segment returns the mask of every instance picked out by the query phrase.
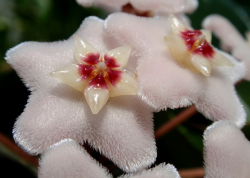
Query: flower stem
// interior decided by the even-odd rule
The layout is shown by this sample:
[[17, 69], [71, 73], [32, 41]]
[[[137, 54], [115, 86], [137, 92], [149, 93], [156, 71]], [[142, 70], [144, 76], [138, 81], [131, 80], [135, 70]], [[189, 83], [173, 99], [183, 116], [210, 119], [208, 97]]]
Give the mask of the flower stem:
[[194, 115], [195, 113], [196, 115], [197, 111], [194, 105], [190, 107], [181, 112], [175, 117], [171, 120], [167, 122], [157, 129], [155, 133], [155, 138], [158, 139], [160, 138], [173, 129], [177, 126], [184, 122]]

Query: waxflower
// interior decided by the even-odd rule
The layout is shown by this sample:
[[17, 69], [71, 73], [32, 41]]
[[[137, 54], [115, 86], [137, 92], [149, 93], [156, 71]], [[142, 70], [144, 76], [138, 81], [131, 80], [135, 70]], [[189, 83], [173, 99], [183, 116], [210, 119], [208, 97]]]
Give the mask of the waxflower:
[[100, 110], [106, 103], [109, 97], [113, 97], [123, 95], [133, 95], [137, 93], [137, 86], [136, 79], [128, 74], [122, 70], [126, 65], [130, 54], [131, 48], [129, 45], [116, 48], [106, 53], [102, 57], [99, 52], [99, 51], [86, 41], [76, 35], [74, 36], [75, 42], [75, 47], [76, 59], [78, 60], [78, 64], [73, 64], [59, 69], [51, 73], [52, 77], [67, 84], [71, 86], [77, 90], [83, 93], [87, 102], [90, 107], [93, 114], [97, 114]]
[[[26, 106], [23, 113], [19, 116], [14, 126], [13, 133], [14, 140], [23, 150], [32, 155], [42, 154], [44, 150], [61, 140], [70, 138], [76, 142], [82, 144], [86, 142], [96, 150], [103, 154], [120, 168], [127, 172], [133, 172], [141, 170], [148, 167], [155, 161], [157, 153], [156, 150], [152, 117], [153, 115], [152, 110], [142, 102], [140, 98], [135, 95], [111, 97], [97, 114], [93, 114], [83, 94], [87, 90], [92, 88], [90, 76], [86, 74], [83, 70], [88, 69], [96, 75], [103, 77], [105, 72], [119, 72], [118, 76], [119, 80], [115, 80], [115, 85], [112, 84], [112, 80], [102, 80], [105, 87], [100, 91], [98, 87], [99, 83], [94, 83], [93, 97], [95, 91], [100, 92], [106, 92], [113, 96], [129, 91], [129, 89], [119, 88], [119, 86], [126, 86], [122, 81], [124, 76], [127, 75], [123, 70], [130, 51], [130, 46], [121, 47], [117, 49], [121, 44], [111, 36], [105, 33], [103, 30], [104, 21], [96, 17], [90, 17], [85, 19], [80, 27], [75, 33], [75, 41], [73, 36], [68, 39], [63, 41], [47, 43], [31, 42], [25, 42], [9, 50], [6, 54], [6, 60], [17, 72], [31, 92]], [[136, 66], [136, 60], [132, 56], [127, 63], [128, 68], [135, 70]], [[64, 81], [66, 84], [53, 78], [48, 74], [54, 71], [52, 76]], [[126, 55], [119, 57], [115, 56], [120, 52]], [[115, 59], [115, 63], [104, 59]], [[87, 55], [94, 56], [93, 58], [86, 58]], [[130, 89], [135, 91], [134, 84]], [[105, 53], [108, 56], [115, 55], [112, 57], [105, 57]], [[82, 47], [88, 43], [87, 48]], [[116, 67], [106, 67], [111, 65]], [[118, 88], [113, 89], [114, 85]], [[88, 92], [87, 97], [91, 96]]]
[[[113, 178], [108, 172], [108, 170], [103, 167], [101, 167], [97, 161], [92, 158], [81, 146], [73, 140], [65, 139], [47, 149], [42, 156], [39, 162], [39, 170], [38, 177], [41, 178], [59, 178], [57, 177], [64, 178]], [[180, 178], [179, 174], [174, 166], [169, 164], [165, 165], [166, 164], [161, 164], [149, 170], [145, 170], [132, 174], [126, 174], [118, 177], [121, 178]]]
[[250, 80], [250, 60], [249, 58], [250, 54], [249, 33], [246, 34], [247, 41], [242, 36], [232, 24], [228, 20], [221, 16], [217, 15], [211, 15], [207, 17], [206, 17], [203, 22], [203, 27], [212, 31], [222, 42], [222, 48], [227, 51], [230, 51], [232, 54], [234, 56], [243, 63], [246, 67], [246, 73], [245, 78], [246, 80]]
[[[208, 118], [212, 120], [229, 120], [233, 121], [240, 127], [244, 126], [246, 119], [246, 114], [235, 92], [234, 83], [242, 79], [245, 70], [243, 64], [233, 57], [228, 54], [217, 49], [213, 48], [218, 55], [222, 56], [232, 63], [234, 67], [221, 67], [213, 68], [209, 78], [201, 73], [196, 73], [181, 65], [173, 56], [164, 40], [165, 36], [172, 35], [171, 25], [167, 18], [162, 17], [154, 18], [150, 18], [138, 17], [123, 13], [118, 13], [110, 15], [106, 20], [105, 27], [107, 33], [114, 36], [119, 43], [131, 44], [134, 51], [131, 57], [138, 56], [138, 64], [136, 70], [138, 77], [138, 94], [142, 99], [146, 103], [155, 110], [155, 112], [169, 108], [173, 109], [181, 107], [186, 107], [194, 104], [198, 110]], [[179, 54], [182, 55], [183, 50], [179, 50]]]
[[210, 76], [211, 72], [211, 68], [223, 66], [228, 66], [232, 67], [233, 63], [227, 58], [216, 51], [216, 49], [211, 46], [211, 33], [206, 30], [191, 30], [186, 27], [179, 19], [172, 14], [169, 14], [168, 18], [171, 28], [172, 33], [164, 38], [168, 45], [170, 51], [174, 58], [181, 63], [187, 68], [195, 72], [200, 72], [206, 76]]
[[149, 11], [155, 14], [178, 13], [186, 12], [190, 13], [194, 11], [197, 7], [198, 5], [198, 1], [196, 0], [174, 0], [176, 1], [168, 0], [153, 0], [155, 1], [149, 0], [77, 0], [78, 3], [85, 7], [87, 7], [93, 5], [103, 5], [117, 9], [121, 10], [121, 8], [129, 4], [139, 12], [145, 12]]
[[218, 121], [213, 124], [207, 128], [204, 134], [204, 158], [206, 178], [222, 177], [233, 178], [237, 177], [242, 178], [246, 178], [250, 177], [249, 165], [250, 163], [250, 143], [240, 129], [233, 122], [227, 121]]

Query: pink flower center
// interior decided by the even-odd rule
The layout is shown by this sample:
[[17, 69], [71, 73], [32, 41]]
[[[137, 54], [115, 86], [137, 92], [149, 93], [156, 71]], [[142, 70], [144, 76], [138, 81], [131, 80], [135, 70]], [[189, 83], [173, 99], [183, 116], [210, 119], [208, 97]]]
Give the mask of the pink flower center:
[[205, 37], [200, 30], [186, 30], [180, 33], [182, 38], [186, 43], [188, 50], [192, 53], [202, 55], [206, 58], [208, 59], [212, 59], [215, 53], [215, 52], [211, 46], [206, 40]]
[[112, 70], [112, 68], [115, 68], [120, 66], [121, 65], [117, 64], [116, 60], [114, 57], [108, 56], [106, 53], [104, 57], [104, 63], [102, 58], [99, 53], [97, 54], [89, 53], [83, 58], [82, 59], [83, 61], [89, 65], [82, 64], [78, 64], [78, 72], [81, 77], [82, 81], [86, 80], [88, 82], [88, 86], [93, 86], [97, 88], [108, 89], [110, 84], [111, 85], [115, 87], [116, 87], [118, 83], [121, 79], [123, 71], [117, 70]]

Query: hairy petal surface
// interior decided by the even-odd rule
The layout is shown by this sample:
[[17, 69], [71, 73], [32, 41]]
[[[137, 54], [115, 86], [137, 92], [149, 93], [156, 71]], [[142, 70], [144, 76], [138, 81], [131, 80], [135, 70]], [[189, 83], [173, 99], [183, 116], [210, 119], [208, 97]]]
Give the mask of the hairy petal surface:
[[242, 61], [245, 66], [246, 70], [245, 80], [250, 80], [250, 57], [249, 59], [250, 53], [250, 48], [249, 44], [241, 35], [233, 25], [232, 23], [225, 18], [221, 16], [217, 15], [211, 15], [207, 17], [206, 17], [203, 22], [203, 27], [212, 31], [222, 42], [222, 46], [224, 50], [231, 51], [233, 56], [234, 56], [241, 61]]
[[210, 15], [203, 20], [202, 24], [203, 28], [208, 29], [213, 32], [214, 32], [217, 37], [222, 40], [223, 44], [223, 46], [225, 47], [225, 51], [227, 49], [229, 50], [235, 47], [240, 46], [245, 43], [245, 41], [244, 39], [233, 25], [225, 18], [219, 15]]
[[65, 139], [47, 149], [42, 156], [41, 160], [39, 162], [39, 170], [38, 177], [41, 178], [80, 178], [84, 177], [89, 178], [111, 178], [111, 176], [106, 169], [101, 167], [79, 144], [74, 141], [69, 139]]
[[212, 69], [213, 71], [210, 77], [206, 77], [201, 74], [192, 72], [184, 67], [173, 58], [163, 38], [170, 34], [170, 27], [166, 18], [147, 18], [137, 17], [121, 13], [117, 13], [109, 16], [105, 22], [105, 29], [109, 34], [113, 35], [116, 39], [122, 43], [128, 43], [132, 44], [132, 49], [131, 58], [137, 55], [138, 59], [137, 73], [138, 75], [138, 94], [144, 101], [156, 111], [169, 108], [175, 109], [176, 108], [189, 106], [193, 103], [196, 105], [197, 109], [210, 119], [214, 120], [219, 119], [232, 120], [240, 127], [244, 126], [246, 114], [234, 90], [234, 83], [244, 76], [244, 66], [233, 57], [218, 50], [218, 52], [228, 58], [234, 65], [234, 67], [224, 67]]
[[249, 142], [241, 131], [233, 122], [227, 121], [218, 121], [213, 124], [207, 128], [204, 134], [204, 138], [205, 154], [204, 154], [206, 178], [222, 177], [233, 178], [237, 177], [244, 178], [248, 178], [250, 175], [249, 167], [250, 163], [250, 144]]
[[[95, 115], [92, 114], [81, 92], [65, 84], [53, 79], [49, 74], [57, 69], [65, 66], [74, 64], [76, 61], [74, 51], [74, 45], [73, 36], [67, 40], [62, 42], [44, 43], [27, 42], [17, 46], [8, 51], [6, 55], [7, 63], [8, 61], [32, 92], [24, 111], [16, 121], [13, 132], [16, 143], [27, 152], [34, 155], [40, 154], [48, 147], [58, 142], [63, 139], [70, 138], [80, 143], [87, 141], [97, 150], [110, 159], [123, 170], [129, 172], [137, 171], [145, 168], [149, 166], [155, 161], [156, 155], [156, 149], [153, 131], [152, 111], [146, 106], [135, 96], [124, 96], [108, 99], [107, 103], [99, 113]], [[116, 41], [104, 33], [102, 29], [103, 21], [95, 17], [90, 17], [85, 20], [76, 34], [91, 43], [96, 48], [102, 52], [108, 51], [118, 46]], [[128, 61], [128, 64], [133, 68], [135, 68], [136, 63]]]
[[143, 172], [132, 175], [125, 175], [118, 177], [121, 178], [180, 178], [180, 177], [176, 169], [173, 165], [169, 164], [166, 165], [163, 163], [149, 170], [141, 171]]
[[[38, 178], [46, 178], [48, 177], [53, 178], [69, 178], [67, 177], [76, 178], [110, 178], [112, 177], [107, 170], [98, 164], [79, 144], [74, 141], [69, 139], [65, 139], [57, 143], [46, 150], [42, 156], [41, 160], [39, 163], [39, 171]], [[143, 171], [139, 173], [130, 175], [124, 175], [119, 178], [177, 178], [181, 178], [180, 177], [175, 167], [171, 165], [160, 164], [154, 168], [149, 170]]]

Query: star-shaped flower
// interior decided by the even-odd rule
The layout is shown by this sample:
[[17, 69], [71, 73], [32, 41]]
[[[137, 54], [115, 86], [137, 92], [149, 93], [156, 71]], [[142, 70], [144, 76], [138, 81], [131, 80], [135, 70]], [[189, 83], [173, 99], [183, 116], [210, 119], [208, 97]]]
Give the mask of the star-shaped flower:
[[216, 51], [231, 61], [234, 65], [234, 67], [219, 67], [212, 70], [210, 77], [207, 77], [200, 73], [195, 73], [184, 67], [180, 63], [175, 60], [170, 52], [166, 42], [164, 40], [164, 36], [171, 35], [171, 26], [166, 18], [144, 18], [122, 13], [117, 13], [109, 16], [106, 20], [105, 25], [105, 29], [109, 34], [113, 35], [116, 39], [122, 43], [127, 43], [131, 44], [134, 51], [131, 57], [138, 56], [138, 64], [136, 69], [138, 76], [138, 95], [149, 105], [156, 111], [163, 110], [169, 108], [176, 109], [174, 108], [185, 107], [195, 103], [196, 108], [208, 118], [212, 120], [218, 120], [222, 119], [234, 121], [240, 127], [244, 125], [246, 116], [245, 112], [235, 92], [234, 83], [244, 76], [244, 66], [230, 55], [217, 50]]
[[123, 71], [128, 61], [131, 49], [129, 45], [116, 48], [104, 54], [104, 56], [101, 56], [99, 51], [86, 41], [75, 35], [75, 48], [76, 58], [78, 62], [77, 64], [73, 64], [59, 69], [51, 73], [52, 77], [67, 84], [71, 86], [77, 90], [83, 93], [87, 102], [90, 107], [93, 114], [97, 114], [100, 110], [106, 103], [108, 101], [109, 97], [113, 97], [123, 95], [133, 95], [137, 93], [137, 84], [135, 79], [136, 75], [132, 76]]
[[233, 56], [234, 56], [238, 59], [244, 63], [246, 70], [245, 80], [250, 80], [250, 47], [249, 42], [250, 40], [246, 41], [232, 24], [228, 20], [221, 16], [217, 15], [209, 15], [203, 22], [203, 27], [212, 31], [222, 42], [222, 47], [224, 50], [231, 51]]
[[150, 11], [154, 13], [154, 14], [179, 13], [186, 12], [190, 13], [194, 11], [198, 6], [198, 1], [196, 0], [174, 0], [176, 1], [168, 0], [118, 0], [77, 0], [77, 2], [83, 6], [87, 7], [92, 5], [95, 4], [100, 5], [104, 5], [117, 8], [121, 10], [121, 7], [129, 3], [135, 8], [139, 11]]
[[[38, 178], [56, 178], [60, 177], [61, 178], [99, 178], [112, 178], [112, 177], [105, 168], [101, 167], [81, 146], [72, 140], [68, 140], [66, 139], [52, 146], [45, 151], [39, 163], [39, 169]], [[145, 170], [134, 174], [130, 174], [119, 176], [119, 178], [180, 178], [180, 177], [174, 166], [170, 165], [161, 164], [149, 170]]]
[[[119, 96], [110, 98], [97, 115], [92, 113], [82, 93], [67, 85], [52, 78], [49, 73], [65, 66], [76, 66], [75, 51], [75, 46], [73, 36], [67, 40], [50, 43], [26, 42], [19, 45], [9, 50], [6, 55], [6, 60], [17, 72], [31, 92], [28, 102], [24, 111], [17, 120], [14, 126], [13, 132], [14, 138], [17, 144], [28, 153], [34, 155], [40, 154], [48, 147], [64, 139], [70, 138], [81, 144], [87, 142], [95, 149], [99, 151], [108, 158], [125, 171], [130, 172], [141, 170], [149, 166], [155, 161], [156, 155], [156, 149], [153, 131], [152, 112], [137, 96]], [[102, 53], [121, 45], [116, 40], [103, 32], [103, 21], [95, 17], [89, 17], [83, 23], [79, 29], [75, 34], [92, 44]], [[134, 70], [136, 63], [132, 57], [128, 62], [128, 67]], [[14, 101], [16, 98], [9, 98]]]
[[218, 121], [213, 124], [207, 128], [204, 134], [204, 154], [205, 168], [206, 178], [222, 177], [233, 178], [237, 177], [242, 178], [246, 178], [250, 177], [250, 172], [249, 168], [250, 162], [250, 143], [239, 128], [232, 122], [228, 121]]
[[168, 18], [171, 28], [171, 35], [169, 35], [164, 38], [168, 45], [170, 51], [174, 58], [181, 63], [187, 68], [195, 72], [200, 72], [206, 76], [210, 76], [211, 68], [224, 66], [228, 66], [232, 67], [233, 63], [227, 58], [223, 55], [218, 52], [215, 48], [211, 46], [211, 35], [210, 31], [204, 30], [196, 30], [188, 29], [177, 17], [172, 14], [169, 14]]

